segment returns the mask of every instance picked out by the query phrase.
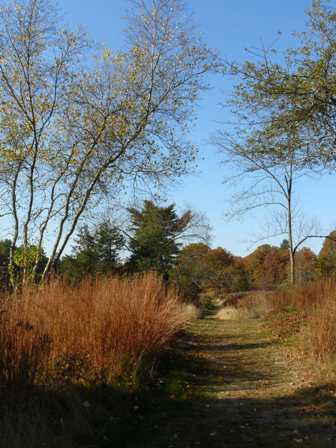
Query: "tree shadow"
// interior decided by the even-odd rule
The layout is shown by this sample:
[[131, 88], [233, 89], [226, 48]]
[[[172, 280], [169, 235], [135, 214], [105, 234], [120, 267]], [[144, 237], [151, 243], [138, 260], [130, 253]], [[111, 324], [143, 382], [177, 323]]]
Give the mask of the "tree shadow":
[[96, 447], [103, 448], [112, 446], [124, 446], [125, 440], [133, 438], [132, 434], [137, 400], [137, 396], [123, 387], [99, 386], [81, 386], [70, 385], [54, 390], [49, 387], [21, 387], [8, 389], [2, 388], [0, 396], [0, 447], [7, 448], [90, 448]]
[[[336, 446], [336, 393], [335, 386], [325, 385], [318, 388], [306, 388], [292, 394], [267, 399], [230, 397], [221, 399], [210, 396], [193, 394], [182, 396], [182, 390], [174, 394], [165, 389], [148, 391], [143, 390], [141, 394], [134, 395], [107, 387], [91, 390], [81, 388], [52, 392], [39, 389], [22, 392], [16, 398], [17, 404], [2, 402], [0, 423], [1, 437], [0, 447], [8, 448], [59, 448], [113, 448], [182, 448], [203, 447], [216, 448], [229, 447], [233, 448], [258, 447], [295, 447], [299, 446], [329, 448]], [[200, 387], [198, 377], [192, 387]]]
[[326, 385], [321, 388], [307, 388], [293, 394], [284, 396], [280, 398], [260, 399], [233, 398], [194, 400], [173, 400], [168, 404], [161, 403], [138, 429], [136, 440], [126, 441], [124, 446], [128, 448], [195, 447], [199, 446], [212, 448], [231, 447], [235, 448], [254, 447], [299, 447], [336, 447], [335, 408], [336, 410], [335, 387]]
[[[284, 380], [284, 367], [275, 365], [267, 356], [267, 350], [271, 343], [262, 341], [257, 343], [247, 336], [247, 343], [240, 343], [234, 336], [214, 337], [210, 345], [207, 335], [183, 338], [159, 361], [155, 383], [142, 387], [141, 392], [131, 393], [126, 387], [96, 386], [67, 386], [61, 389], [33, 388], [13, 390], [2, 390], [0, 398], [0, 447], [9, 448], [165, 448], [180, 448], [207, 447], [212, 448], [283, 447], [336, 448], [336, 386], [332, 385], [309, 387], [291, 392], [289, 387], [282, 393], [274, 393], [279, 383]], [[265, 359], [256, 358], [255, 354], [260, 348], [266, 350]], [[257, 391], [267, 388], [268, 392], [258, 395]], [[192, 347], [190, 341], [198, 344]]]
[[[235, 448], [254, 447], [295, 447], [300, 446], [322, 448], [336, 447], [336, 386], [327, 384], [319, 387], [311, 387], [295, 390], [289, 387], [281, 388], [286, 380], [286, 370], [284, 365], [278, 365], [266, 355], [264, 359], [253, 357], [258, 349], [271, 347], [272, 342], [233, 343], [226, 345], [221, 337], [212, 344], [204, 343], [204, 339], [200, 335], [196, 340], [200, 356], [195, 352], [196, 346], [190, 346], [183, 340], [160, 362], [161, 389], [141, 401], [139, 412], [142, 418], [134, 432], [135, 438], [126, 438], [123, 446], [129, 448], [174, 448], [208, 447], [212, 448], [231, 447]], [[237, 356], [237, 351], [244, 351], [241, 357]], [[258, 389], [269, 392], [258, 394]], [[251, 356], [246, 356], [247, 351], [251, 351]], [[211, 357], [203, 356], [205, 351]], [[233, 340], [229, 335], [226, 340]], [[195, 343], [195, 336], [190, 339]]]

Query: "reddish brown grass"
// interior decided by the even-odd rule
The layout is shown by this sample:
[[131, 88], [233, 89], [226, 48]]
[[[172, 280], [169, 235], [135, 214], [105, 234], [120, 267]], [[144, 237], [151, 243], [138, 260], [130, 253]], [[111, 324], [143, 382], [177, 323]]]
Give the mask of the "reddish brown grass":
[[307, 288], [306, 297], [310, 294], [314, 293], [314, 298], [306, 308], [305, 321], [302, 328], [301, 339], [302, 348], [312, 356], [314, 360], [325, 362], [332, 361], [336, 354], [336, 284], [330, 280], [320, 284], [320, 287], [313, 290]]
[[153, 358], [186, 323], [187, 315], [184, 311], [175, 292], [170, 289], [166, 295], [159, 279], [152, 274], [139, 278], [128, 279], [108, 278], [100, 278], [95, 281], [86, 281], [76, 288], [72, 288], [57, 280], [38, 288], [27, 288], [16, 297], [8, 297], [2, 300], [0, 319], [0, 384], [43, 384], [53, 382], [110, 382], [121, 376], [133, 378], [145, 361]]
[[299, 349], [306, 357], [311, 358], [315, 361], [327, 362], [334, 358], [336, 354], [336, 283], [332, 280], [324, 280], [303, 286], [281, 291], [255, 294], [243, 299], [239, 302], [239, 306], [247, 309], [250, 311], [256, 309], [261, 316], [268, 316], [271, 320], [272, 329], [279, 337], [296, 336], [296, 344]]

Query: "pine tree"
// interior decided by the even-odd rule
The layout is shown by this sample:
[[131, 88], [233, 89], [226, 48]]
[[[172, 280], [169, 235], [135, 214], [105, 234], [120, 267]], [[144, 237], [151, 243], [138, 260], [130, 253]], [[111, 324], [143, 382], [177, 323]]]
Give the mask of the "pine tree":
[[130, 241], [130, 246], [131, 254], [128, 265], [131, 270], [141, 272], [149, 270], [154, 270], [160, 273], [164, 278], [168, 278], [169, 272], [175, 263], [176, 257], [180, 249], [180, 244], [179, 239], [190, 222], [192, 218], [191, 211], [185, 213], [180, 217], [177, 215], [174, 204], [164, 207], [160, 207], [156, 205], [151, 201], [145, 201], [142, 209], [130, 208], [131, 224], [132, 237]]

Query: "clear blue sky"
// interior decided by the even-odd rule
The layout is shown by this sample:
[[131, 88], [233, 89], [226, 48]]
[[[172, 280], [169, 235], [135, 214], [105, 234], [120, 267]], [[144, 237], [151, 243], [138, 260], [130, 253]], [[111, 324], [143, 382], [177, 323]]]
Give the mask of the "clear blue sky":
[[[218, 126], [217, 120], [225, 120], [223, 112], [219, 104], [230, 91], [232, 85], [227, 81], [218, 77], [211, 80], [214, 88], [204, 95], [199, 108], [198, 121], [192, 134], [192, 139], [200, 147], [199, 174], [185, 178], [182, 184], [170, 189], [167, 198], [181, 208], [188, 206], [206, 213], [213, 228], [213, 246], [220, 245], [238, 255], [244, 255], [251, 250], [251, 242], [267, 217], [267, 212], [252, 216], [246, 216], [242, 222], [227, 223], [224, 219], [224, 214], [228, 207], [228, 201], [231, 193], [222, 182], [226, 173], [215, 148], [207, 143], [210, 137]], [[231, 58], [243, 60], [247, 54], [243, 50], [247, 47], [260, 46], [261, 40], [269, 47], [274, 41], [279, 30], [283, 32], [279, 45], [285, 46], [291, 43], [291, 32], [303, 29], [306, 19], [304, 12], [310, 5], [311, 0], [186, 0], [187, 4], [193, 11], [200, 30], [209, 46], [218, 49], [221, 55]], [[123, 30], [125, 26], [123, 19], [127, 5], [127, 0], [58, 0], [65, 16], [65, 21], [72, 25], [82, 24], [93, 39], [107, 44], [114, 48], [119, 48], [123, 43]], [[303, 210], [308, 216], [317, 218], [321, 225], [322, 230], [327, 232], [336, 227], [335, 206], [335, 178], [331, 176], [320, 179], [311, 179], [303, 181], [299, 192]], [[312, 247], [317, 250], [321, 244], [315, 240]]]

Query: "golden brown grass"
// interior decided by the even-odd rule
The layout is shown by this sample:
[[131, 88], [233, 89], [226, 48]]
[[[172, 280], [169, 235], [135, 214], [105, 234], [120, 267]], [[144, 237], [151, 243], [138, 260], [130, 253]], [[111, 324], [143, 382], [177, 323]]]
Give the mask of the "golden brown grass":
[[[306, 291], [301, 298], [301, 306], [306, 302], [307, 304], [304, 310], [305, 321], [301, 333], [301, 342], [302, 348], [312, 356], [314, 360], [318, 361], [327, 362], [332, 361], [336, 354], [336, 286], [335, 282], [329, 281], [325, 281], [320, 283], [318, 288], [316, 285], [306, 289]], [[309, 301], [309, 295], [315, 299]]]
[[[290, 290], [274, 293], [270, 297], [272, 312], [283, 311], [287, 311], [287, 322], [293, 329], [298, 331], [297, 343], [300, 349], [305, 355], [316, 361], [328, 362], [335, 356], [336, 352], [336, 283], [331, 280], [324, 280], [301, 287], [294, 288]], [[280, 319], [279, 323], [285, 323], [286, 321]]]
[[94, 281], [84, 281], [78, 288], [73, 288], [59, 281], [54, 281], [43, 286], [26, 288], [15, 297], [11, 296], [3, 299], [1, 303], [0, 326], [0, 384], [30, 385], [67, 383], [112, 382], [118, 378], [134, 378], [144, 364], [150, 361], [187, 322], [188, 317], [174, 290], [169, 290], [166, 295], [160, 280], [154, 275], [150, 274], [142, 277], [129, 279], [109, 278], [100, 278]]
[[295, 339], [295, 345], [305, 357], [314, 361], [326, 363], [335, 358], [336, 352], [336, 282], [332, 280], [325, 280], [290, 289], [270, 292], [256, 292], [244, 295], [233, 305], [242, 316], [265, 316], [269, 319], [272, 332], [279, 338], [286, 338], [292, 335]]

